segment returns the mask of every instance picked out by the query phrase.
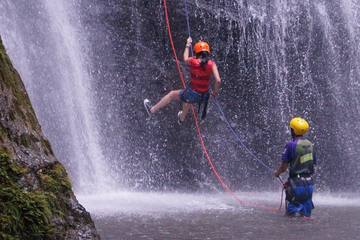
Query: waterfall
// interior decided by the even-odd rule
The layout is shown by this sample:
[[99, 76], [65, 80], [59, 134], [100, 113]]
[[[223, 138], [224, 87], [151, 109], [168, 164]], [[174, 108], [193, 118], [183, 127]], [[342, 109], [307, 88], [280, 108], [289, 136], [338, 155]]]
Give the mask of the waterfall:
[[92, 84], [92, 77], [90, 73], [90, 61], [87, 55], [91, 53], [86, 43], [86, 35], [83, 31], [76, 3], [71, 1], [56, 1], [46, 0], [34, 2], [24, 1], [13, 1], [8, 0], [0, 2], [0, 33], [11, 57], [23, 80], [45, 133], [52, 144], [57, 157], [66, 165], [71, 174], [76, 192], [92, 192], [105, 191], [114, 187], [106, 161], [100, 145], [98, 119], [95, 115], [96, 109], [94, 94], [96, 90]]
[[[180, 104], [173, 103], [148, 122], [141, 101], [146, 97], [155, 102], [170, 90], [181, 87], [174, 64], [164, 21], [162, 1], [120, 0], [62, 1], [40, 0], [34, 3], [24, 0], [13, 1], [5, 0], [0, 3], [0, 31], [10, 55], [24, 80], [39, 119], [58, 156], [70, 172], [77, 189], [86, 191], [119, 185], [125, 188], [138, 190], [209, 189], [218, 186], [204, 160], [190, 118], [181, 127], [176, 124], [176, 116]], [[359, 189], [360, 164], [357, 144], [360, 140], [360, 128], [358, 122], [360, 115], [360, 6], [357, 0], [230, 0], [188, 1], [192, 36], [194, 41], [203, 38], [209, 42], [223, 81], [222, 91], [218, 99], [232, 125], [239, 133], [244, 143], [271, 168], [277, 167], [284, 145], [289, 138], [288, 121], [296, 114], [309, 120], [311, 127], [308, 137], [315, 142], [319, 160], [316, 176], [319, 190]], [[210, 102], [206, 123], [202, 127], [206, 143], [217, 167], [226, 180], [236, 189], [250, 190], [275, 188], [269, 173], [255, 162], [235, 141]], [[169, 1], [170, 22], [177, 51], [181, 57], [187, 35], [183, 1]]]
[[[219, 99], [232, 125], [240, 134], [245, 144], [270, 167], [277, 168], [286, 141], [290, 139], [288, 123], [292, 116], [299, 115], [309, 120], [312, 127], [308, 137], [315, 142], [319, 160], [316, 174], [319, 190], [343, 189], [349, 186], [355, 189], [360, 185], [349, 176], [360, 176], [359, 151], [355, 146], [359, 139], [360, 129], [356, 119], [360, 118], [359, 99], [359, 35], [359, 2], [352, 0], [318, 0], [314, 1], [278, 0], [245, 0], [213, 1], [197, 0], [188, 1], [192, 36], [195, 41], [202, 38], [210, 42], [213, 56], [217, 62], [223, 81], [223, 86]], [[87, 29], [92, 33], [92, 49], [99, 53], [100, 59], [109, 63], [105, 69], [100, 63], [96, 69], [101, 69], [96, 78], [99, 91], [105, 92], [104, 99], [99, 100], [101, 116], [105, 116], [101, 122], [105, 126], [111, 126], [111, 130], [105, 127], [111, 148], [105, 153], [112, 155], [111, 159], [122, 159], [114, 164], [128, 182], [131, 188], [162, 189], [202, 188], [204, 182], [208, 185], [216, 185], [203, 158], [189, 118], [181, 128], [176, 123], [176, 113], [179, 109], [179, 104], [172, 104], [155, 116], [151, 123], [144, 121], [145, 115], [140, 101], [144, 96], [156, 101], [170, 90], [180, 87], [170, 48], [163, 14], [162, 1], [145, 2], [137, 0], [127, 1], [110, 0], [106, 2], [96, 1], [82, 4]], [[210, 103], [207, 123], [201, 127], [211, 154], [223, 177], [238, 189], [266, 189], [274, 185], [265, 169], [257, 165], [249, 154], [236, 144], [230, 133]], [[187, 35], [183, 1], [168, 1], [171, 26], [178, 55], [181, 56]], [[115, 149], [123, 141], [128, 157]], [[124, 109], [118, 107], [118, 102], [125, 103]]]

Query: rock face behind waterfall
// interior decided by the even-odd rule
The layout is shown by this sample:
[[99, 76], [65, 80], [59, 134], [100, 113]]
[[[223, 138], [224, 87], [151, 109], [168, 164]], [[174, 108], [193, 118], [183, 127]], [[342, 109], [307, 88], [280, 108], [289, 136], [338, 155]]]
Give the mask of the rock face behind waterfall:
[[64, 168], [57, 160], [52, 151], [50, 144], [46, 139], [43, 134], [34, 112], [23, 84], [7, 55], [4, 47], [0, 38], [0, 239], [99, 239], [89, 213], [78, 203], [72, 190], [71, 183]]
[[[220, 173], [232, 188], [247, 191], [276, 189], [278, 184], [271, 180], [271, 174], [249, 154], [244, 145], [273, 170], [278, 166], [285, 142], [289, 140], [288, 123], [292, 116], [302, 116], [310, 122], [311, 130], [307, 137], [315, 143], [318, 160], [316, 175], [317, 191], [358, 191], [360, 174], [359, 149], [355, 147], [360, 140], [360, 126], [358, 122], [360, 115], [360, 71], [359, 67], [360, 11], [358, 1], [332, 0], [281, 1], [277, 0], [213, 0], [187, 0], [192, 40], [204, 39], [209, 42], [223, 82], [222, 89], [218, 99], [228, 120], [239, 135], [242, 145], [234, 137], [211, 100], [206, 122], [201, 126], [209, 152]], [[84, 28], [89, 31], [91, 47], [94, 58], [93, 76], [95, 80], [99, 121], [106, 158], [113, 159], [111, 164], [119, 173], [119, 182], [136, 189], [175, 190], [204, 189], [219, 186], [215, 181], [205, 160], [190, 118], [180, 127], [176, 122], [176, 116], [181, 104], [174, 103], [160, 111], [151, 122], [145, 120], [146, 116], [141, 100], [146, 97], [155, 103], [170, 90], [181, 88], [166, 28], [162, 1], [106, 1], [90, 0], [82, 2]], [[188, 34], [183, 1], [167, 1], [174, 42], [180, 61]], [[184, 71], [187, 76], [189, 71], [184, 64]]]

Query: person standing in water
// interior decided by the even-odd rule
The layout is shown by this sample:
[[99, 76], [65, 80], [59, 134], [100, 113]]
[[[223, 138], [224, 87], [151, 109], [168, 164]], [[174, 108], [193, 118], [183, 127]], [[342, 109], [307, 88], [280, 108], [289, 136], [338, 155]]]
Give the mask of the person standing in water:
[[213, 75], [215, 81], [212, 93], [213, 96], [217, 96], [219, 92], [221, 84], [220, 76], [216, 65], [214, 61], [210, 59], [210, 48], [208, 43], [203, 41], [197, 42], [194, 46], [195, 57], [189, 57], [190, 48], [192, 44], [192, 39], [189, 37], [187, 41], [183, 56], [184, 61], [190, 68], [191, 79], [189, 84], [185, 89], [173, 90], [164, 96], [159, 102], [152, 106], [148, 99], [144, 99], [144, 105], [149, 115], [155, 113], [175, 100], [183, 102], [182, 106], [182, 110], [178, 112], [178, 121], [180, 125], [185, 119], [189, 111], [191, 104], [196, 103], [204, 105], [204, 108], [201, 119], [204, 120], [206, 113], [207, 104], [210, 96], [209, 92], [211, 83], [210, 79]]
[[286, 190], [286, 202], [287, 200], [286, 212], [288, 216], [294, 216], [301, 215], [299, 216], [309, 217], [311, 216], [311, 212], [314, 207], [312, 200], [312, 196], [314, 187], [312, 176], [314, 173], [314, 166], [316, 163], [316, 157], [313, 145], [310, 141], [303, 137], [309, 130], [309, 124], [304, 118], [296, 117], [290, 121], [290, 125], [292, 140], [286, 144], [282, 157], [282, 162], [278, 169], [275, 171], [274, 176], [278, 177], [289, 168], [289, 176], [288, 181], [283, 185]]

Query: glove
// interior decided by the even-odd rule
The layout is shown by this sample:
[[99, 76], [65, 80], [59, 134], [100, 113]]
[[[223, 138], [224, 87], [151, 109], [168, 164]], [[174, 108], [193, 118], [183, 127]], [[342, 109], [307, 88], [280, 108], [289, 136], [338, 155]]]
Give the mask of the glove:
[[186, 45], [186, 47], [190, 47], [192, 43], [192, 38], [190, 37], [188, 37]]

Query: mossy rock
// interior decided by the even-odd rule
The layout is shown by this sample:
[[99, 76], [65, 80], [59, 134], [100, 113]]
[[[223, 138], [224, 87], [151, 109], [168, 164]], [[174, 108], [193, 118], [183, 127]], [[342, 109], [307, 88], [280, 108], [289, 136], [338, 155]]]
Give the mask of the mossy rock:
[[54, 155], [52, 148], [49, 141], [45, 139], [42, 139], [41, 142], [46, 154], [46, 155], [50, 155], [48, 154]]
[[21, 176], [29, 171], [29, 169], [24, 168], [12, 162], [7, 154], [1, 153], [0, 158], [0, 235], [2, 239], [45, 239], [51, 235], [52, 226], [51, 226], [50, 221], [52, 214], [51, 206], [54, 201], [54, 197], [47, 193], [34, 191], [32, 192], [28, 192], [22, 189], [18, 182]]
[[1, 152], [0, 153], [0, 183], [3, 184], [12, 184], [12, 183], [17, 181], [21, 176], [22, 175], [29, 171], [29, 170], [16, 164], [16, 163], [11, 162], [11, 161], [8, 154], [4, 151], [3, 151]]
[[67, 193], [72, 190], [71, 189], [71, 183], [69, 178], [64, 167], [58, 162], [54, 162], [56, 163], [52, 164], [47, 168], [40, 170], [38, 173], [42, 187], [45, 191]]
[[7, 187], [1, 187], [0, 192], [0, 197], [2, 200], [0, 204], [0, 230], [1, 236], [5, 239], [10, 236], [14, 239], [47, 239], [52, 237], [54, 227], [50, 222], [53, 214], [52, 211], [52, 206], [55, 201], [55, 197], [49, 194], [42, 192], [27, 192], [15, 185]]
[[49, 143], [44, 137], [24, 85], [6, 53], [0, 37], [0, 146], [0, 239], [40, 240], [45, 239], [74, 239], [78, 236], [86, 236], [98, 239], [94, 225], [89, 214], [77, 201], [72, 191], [70, 180], [64, 168], [56, 159]]
[[8, 89], [12, 92], [13, 100], [12, 104], [15, 111], [10, 112], [10, 117], [13, 122], [17, 117], [22, 119], [25, 123], [30, 125], [34, 129], [39, 128], [34, 110], [32, 106], [24, 85], [20, 78], [19, 74], [14, 68], [8, 56], [0, 38], [0, 82]]
[[41, 183], [41, 188], [36, 190], [30, 191], [25, 190], [19, 183], [20, 178], [32, 170], [20, 166], [12, 161], [7, 154], [1, 153], [0, 156], [0, 239], [62, 239], [65, 232], [55, 232], [56, 226], [52, 223], [52, 219], [62, 219], [68, 214], [68, 206], [63, 202], [63, 197], [71, 192], [71, 184], [65, 170], [61, 164], [57, 162], [51, 164], [47, 167], [38, 171], [38, 177]]
[[2, 140], [3, 141], [8, 138], [8, 134], [9, 130], [1, 124], [1, 121], [0, 124], [0, 137]]

